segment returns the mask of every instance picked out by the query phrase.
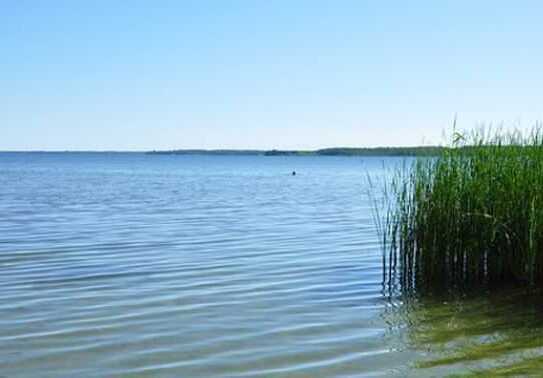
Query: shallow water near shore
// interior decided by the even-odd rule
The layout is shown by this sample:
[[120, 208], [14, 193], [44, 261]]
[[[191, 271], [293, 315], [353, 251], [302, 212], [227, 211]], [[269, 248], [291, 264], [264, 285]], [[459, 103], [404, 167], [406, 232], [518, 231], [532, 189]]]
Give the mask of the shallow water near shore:
[[402, 162], [402, 158], [217, 156], [152, 156], [135, 153], [1, 153], [0, 162], [0, 377], [149, 377], [224, 377], [443, 376], [453, 374], [535, 374], [542, 365], [543, 318], [538, 295], [510, 289], [456, 297], [407, 298], [383, 285], [381, 250], [373, 219], [367, 174], [385, 179], [390, 167]]

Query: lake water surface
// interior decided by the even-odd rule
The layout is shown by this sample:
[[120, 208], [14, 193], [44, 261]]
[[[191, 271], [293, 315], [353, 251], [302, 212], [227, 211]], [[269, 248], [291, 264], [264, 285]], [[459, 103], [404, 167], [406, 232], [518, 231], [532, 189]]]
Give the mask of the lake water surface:
[[[154, 156], [142, 154], [80, 153], [2, 153], [0, 161], [0, 377], [308, 377], [439, 376], [493, 365], [502, 354], [419, 365], [431, 355], [440, 359], [461, 334], [461, 343], [480, 343], [511, 330], [512, 325], [490, 310], [508, 305], [493, 299], [404, 303], [383, 287], [381, 249], [373, 220], [367, 175], [385, 178], [389, 168], [402, 160], [398, 158], [207, 156]], [[516, 314], [515, 332], [527, 321], [532, 321], [529, 334], [540, 332], [539, 311], [532, 304], [520, 312], [517, 305], [503, 308], [509, 315]], [[539, 345], [531, 345], [536, 355]]]

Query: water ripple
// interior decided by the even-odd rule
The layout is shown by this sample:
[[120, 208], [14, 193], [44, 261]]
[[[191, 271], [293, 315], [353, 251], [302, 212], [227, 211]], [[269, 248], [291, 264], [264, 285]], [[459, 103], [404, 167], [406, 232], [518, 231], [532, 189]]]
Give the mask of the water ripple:
[[[231, 157], [152, 157], [141, 154], [0, 154], [0, 375], [23, 377], [163, 377], [290, 377], [373, 376], [397, 374], [408, 359], [386, 343], [386, 325], [380, 316], [386, 304], [382, 296], [380, 251], [371, 218], [370, 205], [363, 195], [365, 173], [359, 159]], [[370, 170], [380, 170], [378, 161], [366, 164]], [[294, 178], [288, 175], [294, 165], [300, 174]]]

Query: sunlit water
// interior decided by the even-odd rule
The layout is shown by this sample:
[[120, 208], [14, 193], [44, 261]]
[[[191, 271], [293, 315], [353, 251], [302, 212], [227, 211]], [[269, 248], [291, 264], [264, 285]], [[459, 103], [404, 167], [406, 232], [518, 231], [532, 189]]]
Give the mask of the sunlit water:
[[[494, 364], [463, 359], [448, 361], [435, 360], [447, 352], [442, 349], [463, 331], [435, 338], [431, 325], [447, 331], [451, 319], [464, 319], [462, 302], [452, 305], [445, 301], [405, 303], [383, 291], [381, 249], [374, 224], [367, 175], [383, 178], [399, 158], [157, 156], [140, 154], [0, 154], [0, 377], [307, 377], [424, 376], [445, 375], [451, 365], [458, 372]], [[485, 315], [496, 304], [479, 301], [472, 315], [485, 324]], [[483, 328], [471, 342], [480, 343], [500, 330]], [[537, 318], [530, 306], [529, 319]], [[502, 353], [490, 358], [504, 358]]]

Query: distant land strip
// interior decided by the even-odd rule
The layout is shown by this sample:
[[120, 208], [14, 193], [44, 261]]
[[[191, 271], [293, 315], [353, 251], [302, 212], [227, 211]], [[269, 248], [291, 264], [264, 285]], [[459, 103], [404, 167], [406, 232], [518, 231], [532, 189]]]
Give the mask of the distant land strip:
[[341, 147], [312, 150], [240, 150], [218, 149], [211, 150], [201, 149], [184, 149], [164, 151], [150, 151], [146, 154], [155, 155], [251, 155], [274, 156], [430, 156], [437, 155], [445, 149], [445, 147], [431, 146], [419, 146], [415, 147], [383, 147], [361, 148], [345, 148]]

